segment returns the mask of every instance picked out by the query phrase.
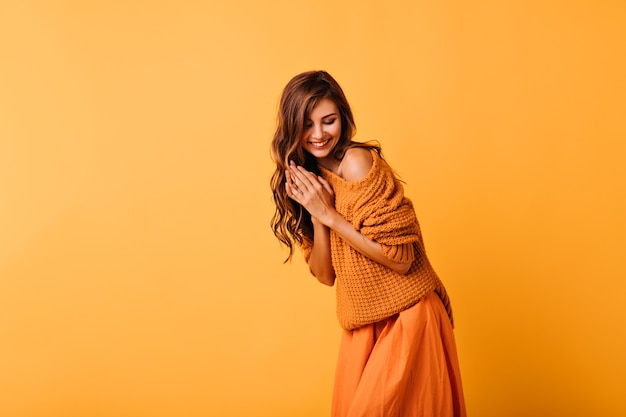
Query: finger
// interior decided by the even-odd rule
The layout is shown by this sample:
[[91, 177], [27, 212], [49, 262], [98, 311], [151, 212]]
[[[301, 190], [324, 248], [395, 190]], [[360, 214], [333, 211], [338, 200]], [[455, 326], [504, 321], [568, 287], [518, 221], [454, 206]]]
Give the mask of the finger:
[[300, 203], [298, 194], [297, 196], [296, 194], [297, 190], [293, 188], [292, 184], [286, 183], [285, 186], [287, 194], [288, 197], [297, 202]]
[[295, 172], [299, 181], [306, 187], [306, 190], [319, 192], [323, 190], [323, 186], [319, 180], [317, 175], [311, 172], [300, 166], [296, 166]]
[[293, 177], [291, 175], [288, 180], [285, 183], [285, 185], [288, 191], [292, 193], [297, 189], [297, 184], [293, 181]]
[[307, 178], [305, 174], [294, 165], [291, 168], [291, 176], [294, 184], [295, 184], [299, 187], [303, 187], [303, 191], [312, 189], [313, 185], [309, 179]]
[[303, 167], [301, 166], [297, 166], [298, 172], [299, 172], [307, 179], [313, 184], [314, 184], [320, 181], [318, 181], [318, 176], [307, 170]]
[[294, 174], [288, 171], [286, 171], [286, 183], [289, 184], [292, 189], [292, 193], [295, 189], [298, 189], [297, 179]]
[[318, 179], [320, 183], [321, 183], [323, 187], [329, 194], [333, 195], [334, 192], [327, 180], [320, 176], [318, 176]]

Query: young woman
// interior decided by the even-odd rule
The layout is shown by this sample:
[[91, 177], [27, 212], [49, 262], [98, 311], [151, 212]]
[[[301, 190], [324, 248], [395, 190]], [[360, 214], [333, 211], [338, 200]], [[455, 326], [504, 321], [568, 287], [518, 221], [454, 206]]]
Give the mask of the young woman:
[[355, 125], [351, 109], [339, 84], [325, 71], [312, 71], [296, 75], [285, 87], [280, 102], [277, 127], [272, 143], [272, 155], [277, 167], [271, 181], [276, 209], [271, 225], [276, 237], [289, 248], [289, 260], [296, 244], [301, 248], [312, 273], [321, 283], [331, 286], [336, 283], [337, 313], [343, 332], [333, 397], [332, 417], [414, 417], [465, 416], [465, 408], [453, 331], [452, 311], [445, 289], [426, 257], [419, 226], [411, 201], [404, 196], [402, 185], [382, 156], [380, 146], [352, 141]]

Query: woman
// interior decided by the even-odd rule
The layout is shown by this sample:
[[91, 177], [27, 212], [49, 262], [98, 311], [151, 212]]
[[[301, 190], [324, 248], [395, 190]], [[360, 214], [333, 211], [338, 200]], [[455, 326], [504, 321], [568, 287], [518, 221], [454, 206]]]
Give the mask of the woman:
[[382, 156], [380, 146], [352, 141], [355, 125], [350, 107], [340, 85], [325, 71], [312, 71], [296, 75], [285, 87], [280, 102], [277, 127], [272, 143], [272, 155], [277, 167], [271, 181], [276, 209], [271, 225], [277, 238], [288, 247], [290, 260], [296, 244], [302, 249], [311, 272], [321, 283], [331, 286], [336, 283], [337, 313], [343, 332], [333, 396], [332, 413], [334, 417], [390, 416], [407, 417], [465, 416], [465, 408], [453, 331], [452, 312], [446, 291], [426, 257], [419, 227], [411, 201], [404, 196], [402, 185]]

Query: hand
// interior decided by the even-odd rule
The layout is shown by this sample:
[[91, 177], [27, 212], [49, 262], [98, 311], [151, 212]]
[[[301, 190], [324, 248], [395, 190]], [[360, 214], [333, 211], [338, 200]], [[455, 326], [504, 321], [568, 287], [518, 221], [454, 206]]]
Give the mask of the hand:
[[286, 173], [286, 192], [289, 197], [303, 206], [311, 215], [315, 221], [315, 218], [327, 226], [330, 221], [330, 216], [336, 212], [334, 205], [334, 193], [330, 185], [325, 179], [310, 172], [300, 166], [296, 166], [293, 162], [290, 162], [290, 166]]

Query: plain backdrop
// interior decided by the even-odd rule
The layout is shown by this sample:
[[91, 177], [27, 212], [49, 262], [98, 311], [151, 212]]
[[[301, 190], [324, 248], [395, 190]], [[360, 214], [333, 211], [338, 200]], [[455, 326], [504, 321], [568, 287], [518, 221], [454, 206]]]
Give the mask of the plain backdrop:
[[9, 417], [328, 416], [340, 330], [334, 311], [334, 290], [320, 285], [309, 274], [298, 252], [290, 264], [268, 226], [274, 210], [268, 182], [273, 170], [269, 150], [280, 92], [292, 75], [311, 69], [327, 69], [342, 84], [355, 112], [358, 140], [379, 140], [389, 162], [403, 178], [422, 225], [428, 255], [451, 294], [456, 318], [456, 335], [469, 415], [484, 417], [626, 416], [626, 263], [626, 59], [626, 3], [619, 1], [386, 1], [63, 1], [4, 1], [0, 2], [0, 415]]

